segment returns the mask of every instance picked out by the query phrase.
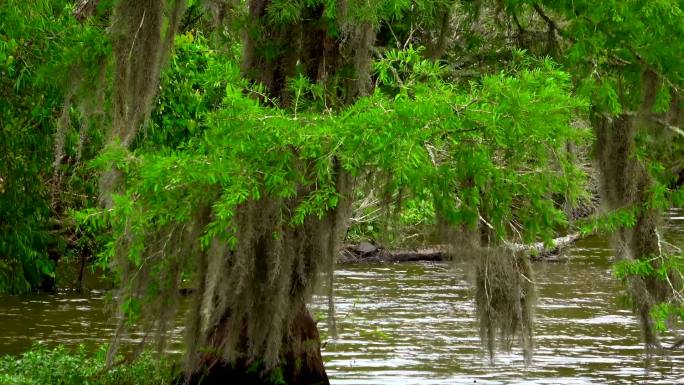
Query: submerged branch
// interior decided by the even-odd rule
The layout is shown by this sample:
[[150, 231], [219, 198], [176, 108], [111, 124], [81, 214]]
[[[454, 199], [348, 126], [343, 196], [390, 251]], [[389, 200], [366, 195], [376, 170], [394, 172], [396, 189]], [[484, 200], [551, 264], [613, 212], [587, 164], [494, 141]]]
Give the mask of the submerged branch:
[[[344, 264], [363, 263], [375, 263], [428, 261], [435, 262], [450, 261], [452, 257], [449, 252], [449, 248], [444, 245], [438, 245], [415, 249], [400, 249], [390, 250], [365, 242], [355, 245], [347, 245], [340, 253], [338, 257], [338, 263]], [[530, 244], [506, 243], [507, 248], [515, 252], [523, 252], [529, 254], [532, 260], [546, 262], [557, 262], [565, 260], [559, 257], [561, 251], [571, 245], [583, 236], [579, 233], [573, 233], [565, 236], [556, 238], [549, 244], [541, 242]]]

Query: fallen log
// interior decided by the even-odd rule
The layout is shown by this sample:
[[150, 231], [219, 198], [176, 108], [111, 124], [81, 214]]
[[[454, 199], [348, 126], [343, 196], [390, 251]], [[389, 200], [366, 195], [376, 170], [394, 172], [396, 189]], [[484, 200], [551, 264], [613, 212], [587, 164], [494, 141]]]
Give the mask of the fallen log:
[[[415, 249], [408, 249], [388, 250], [364, 241], [356, 245], [349, 245], [342, 250], [338, 258], [338, 264], [371, 263], [408, 262], [425, 261], [438, 262], [451, 260], [447, 246], [437, 246]], [[579, 233], [573, 233], [553, 240], [550, 245], [546, 245], [542, 242], [531, 244], [505, 243], [506, 246], [517, 252], [521, 251], [528, 252], [533, 261], [554, 262], [562, 262], [568, 260], [561, 252], [582, 237]]]
[[450, 259], [445, 250], [438, 248], [430, 248], [411, 250], [387, 250], [378, 248], [377, 250], [367, 253], [358, 253], [349, 248], [345, 248], [340, 255], [338, 261], [341, 264], [366, 263], [412, 262], [421, 261], [431, 261], [435, 262], [446, 261]]
[[528, 252], [533, 261], [548, 261], [553, 262], [568, 259], [566, 258], [559, 258], [562, 250], [573, 244], [582, 237], [580, 233], [574, 233], [562, 237], [556, 238], [547, 246], [542, 242], [526, 245], [527, 244], [507, 243], [505, 244], [516, 252], [521, 251]]

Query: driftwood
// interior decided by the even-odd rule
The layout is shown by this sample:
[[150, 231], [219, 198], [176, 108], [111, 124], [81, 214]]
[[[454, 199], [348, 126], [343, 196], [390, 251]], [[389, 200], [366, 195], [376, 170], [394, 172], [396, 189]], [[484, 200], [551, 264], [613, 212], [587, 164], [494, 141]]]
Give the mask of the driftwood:
[[[409, 262], [420, 261], [430, 261], [434, 262], [447, 261], [451, 259], [446, 246], [438, 246], [416, 249], [410, 249], [388, 250], [381, 247], [365, 242], [354, 245], [350, 245], [344, 248], [340, 254], [337, 262], [342, 264], [365, 263]], [[506, 246], [516, 251], [528, 252], [533, 261], [556, 262], [560, 262], [568, 260], [561, 253], [563, 249], [577, 241], [582, 236], [578, 233], [574, 233], [566, 236], [557, 238], [553, 240], [550, 246], [546, 246], [543, 242], [540, 242], [528, 245], [513, 243], [507, 243]]]
[[441, 248], [429, 248], [413, 250], [387, 250], [380, 248], [367, 252], [359, 252], [353, 245], [344, 249], [339, 255], [338, 263], [345, 264], [357, 263], [376, 262], [386, 263], [387, 262], [403, 262], [426, 261], [445, 261], [449, 260], [448, 254]]
[[574, 243], [581, 238], [581, 233], [574, 233], [563, 237], [556, 238], [552, 241], [550, 246], [546, 246], [543, 242], [539, 242], [529, 245], [511, 243], [507, 243], [507, 246], [511, 248], [515, 251], [522, 251], [530, 253], [531, 259], [535, 261], [547, 261], [552, 262], [565, 260], [567, 258], [561, 257], [561, 251]]

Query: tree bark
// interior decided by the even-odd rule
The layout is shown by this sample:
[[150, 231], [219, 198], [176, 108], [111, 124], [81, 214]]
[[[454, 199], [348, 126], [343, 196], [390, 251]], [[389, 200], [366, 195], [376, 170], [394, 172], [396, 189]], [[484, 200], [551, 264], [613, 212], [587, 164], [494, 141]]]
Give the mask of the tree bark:
[[[325, 17], [325, 7], [321, 5], [303, 7], [300, 20], [289, 23], [278, 23], [270, 22], [267, 12], [271, 0], [250, 0], [249, 5], [249, 21], [245, 34], [241, 68], [246, 78], [265, 87], [266, 94], [257, 96], [267, 102], [276, 102], [285, 107], [291, 105], [292, 93], [287, 86], [287, 80], [296, 76], [298, 69], [312, 82], [324, 85], [326, 89], [326, 96], [330, 96], [344, 104], [350, 104], [358, 98], [369, 94], [372, 86], [371, 77], [371, 65], [372, 49], [376, 34], [372, 24], [368, 22], [362, 22], [358, 25], [339, 25], [347, 21], [331, 20]], [[337, 23], [341, 36], [333, 36], [330, 32], [333, 22]]]
[[250, 0], [249, 5], [249, 23], [245, 33], [242, 60], [242, 69], [244, 76], [256, 83], [260, 83], [265, 87], [269, 97], [280, 99], [282, 105], [288, 106], [290, 97], [286, 85], [287, 79], [295, 76], [298, 56], [298, 47], [301, 34], [301, 25], [295, 24], [276, 25], [267, 22], [267, 10], [270, 0]]
[[453, 4], [448, 4], [442, 9], [439, 16], [439, 27], [437, 31], [437, 37], [435, 41], [428, 44], [428, 48], [425, 55], [428, 59], [435, 61], [440, 60], [444, 55], [450, 43], [450, 36], [452, 32], [452, 27], [451, 23], [452, 15], [452, 10]]
[[201, 369], [193, 374], [188, 378], [179, 378], [176, 382], [177, 384], [202, 385], [222, 385], [226, 384], [245, 385], [268, 385], [277, 383], [281, 380], [288, 384], [307, 385], [328, 385], [329, 383], [320, 350], [321, 345], [319, 333], [315, 322], [310, 312], [304, 305], [297, 310], [297, 314], [289, 339], [290, 343], [286, 343], [287, 349], [283, 354], [283, 364], [276, 369], [265, 371], [256, 363], [245, 360], [232, 363], [228, 363], [209, 353], [204, 354], [200, 359], [202, 364]]

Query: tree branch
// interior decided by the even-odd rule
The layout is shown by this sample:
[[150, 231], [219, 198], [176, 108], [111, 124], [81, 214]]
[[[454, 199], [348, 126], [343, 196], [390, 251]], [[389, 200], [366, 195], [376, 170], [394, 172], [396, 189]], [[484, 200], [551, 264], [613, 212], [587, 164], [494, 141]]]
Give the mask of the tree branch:
[[96, 10], [98, 3], [99, 5], [100, 0], [80, 0], [75, 9], [74, 10], [73, 15], [77, 20], [81, 22], [94, 14]]

